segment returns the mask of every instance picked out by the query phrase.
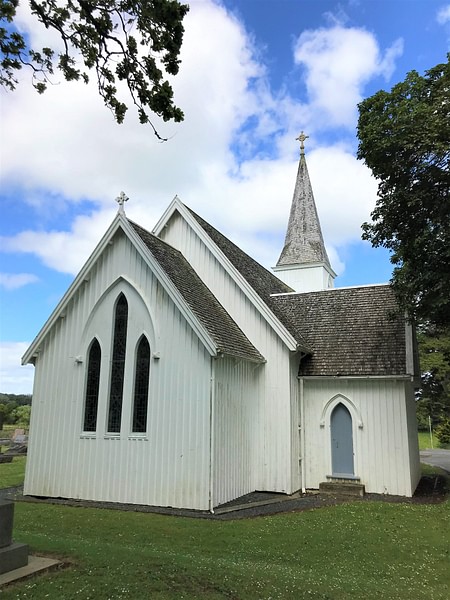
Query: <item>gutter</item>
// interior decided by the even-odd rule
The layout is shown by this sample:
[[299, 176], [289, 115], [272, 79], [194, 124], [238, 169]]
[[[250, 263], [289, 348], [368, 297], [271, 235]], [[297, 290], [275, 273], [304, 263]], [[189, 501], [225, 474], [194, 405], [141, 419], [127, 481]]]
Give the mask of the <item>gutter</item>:
[[304, 381], [303, 377], [299, 377], [299, 384], [300, 406], [300, 451], [299, 461], [301, 465], [301, 483], [302, 493], [306, 492], [305, 460], [305, 426], [304, 403]]
[[213, 502], [214, 482], [214, 420], [215, 398], [215, 382], [216, 360], [212, 356], [211, 361], [210, 395], [210, 434], [209, 463], [209, 513], [214, 514]]

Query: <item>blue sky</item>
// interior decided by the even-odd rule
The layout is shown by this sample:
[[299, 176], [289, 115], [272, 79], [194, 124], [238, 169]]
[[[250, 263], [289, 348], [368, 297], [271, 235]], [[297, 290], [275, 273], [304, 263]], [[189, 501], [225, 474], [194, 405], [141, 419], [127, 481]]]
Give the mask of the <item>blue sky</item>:
[[[39, 97], [30, 86], [30, 72], [21, 71], [19, 88], [12, 94], [1, 90], [0, 289], [0, 392], [32, 392], [33, 367], [20, 367], [20, 358], [114, 217], [117, 207], [114, 199], [122, 189], [131, 198], [126, 207], [127, 215], [151, 230], [175, 194], [267, 267], [275, 265], [282, 247], [296, 173], [299, 150], [295, 139], [302, 129], [310, 136], [306, 145], [307, 161], [330, 260], [338, 275], [336, 286], [388, 282], [391, 271], [388, 254], [361, 241], [360, 223], [368, 219], [376, 198], [376, 184], [367, 168], [355, 159], [357, 102], [381, 89], [389, 89], [412, 69], [422, 72], [445, 60], [450, 48], [450, 2], [446, 0], [350, 0], [339, 2], [324, 0], [193, 0], [187, 20], [181, 70], [173, 82], [176, 101], [187, 117], [181, 125], [154, 122], [170, 141], [160, 145], [149, 129], [139, 125], [131, 110], [123, 126], [116, 125], [91, 85], [69, 84], [57, 77], [46, 93]], [[20, 3], [18, 24], [36, 46], [59, 42], [33, 23], [25, 4]]]

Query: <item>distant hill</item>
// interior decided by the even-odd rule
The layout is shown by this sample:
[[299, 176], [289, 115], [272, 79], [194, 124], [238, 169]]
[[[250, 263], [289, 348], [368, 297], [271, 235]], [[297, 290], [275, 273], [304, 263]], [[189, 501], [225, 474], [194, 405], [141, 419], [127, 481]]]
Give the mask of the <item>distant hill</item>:
[[32, 398], [32, 394], [16, 394], [0, 393], [0, 404], [5, 404], [14, 403], [16, 406], [31, 405]]

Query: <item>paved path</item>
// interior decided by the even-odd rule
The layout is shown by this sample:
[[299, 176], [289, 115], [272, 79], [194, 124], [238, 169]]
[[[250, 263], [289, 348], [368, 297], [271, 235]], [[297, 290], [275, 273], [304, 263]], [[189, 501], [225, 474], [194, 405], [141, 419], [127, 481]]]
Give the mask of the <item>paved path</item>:
[[428, 449], [420, 451], [420, 458], [423, 463], [433, 466], [439, 467], [445, 470], [450, 474], [450, 450], [440, 449]]

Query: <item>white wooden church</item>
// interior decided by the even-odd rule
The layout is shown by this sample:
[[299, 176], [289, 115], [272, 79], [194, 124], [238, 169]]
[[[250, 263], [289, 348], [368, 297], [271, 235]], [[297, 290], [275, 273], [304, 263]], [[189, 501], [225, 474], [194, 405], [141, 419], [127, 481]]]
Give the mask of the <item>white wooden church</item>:
[[286, 494], [318, 488], [322, 482], [361, 482], [367, 492], [412, 496], [420, 476], [413, 384], [417, 374], [412, 327], [395, 312], [395, 301], [389, 285], [333, 288], [334, 273], [326, 253], [300, 136], [301, 153], [285, 244], [273, 275], [175, 197], [151, 233], [126, 217], [121, 194], [118, 215], [22, 359], [35, 365], [32, 417], [24, 494], [209, 510], [253, 491], [268, 491]]

